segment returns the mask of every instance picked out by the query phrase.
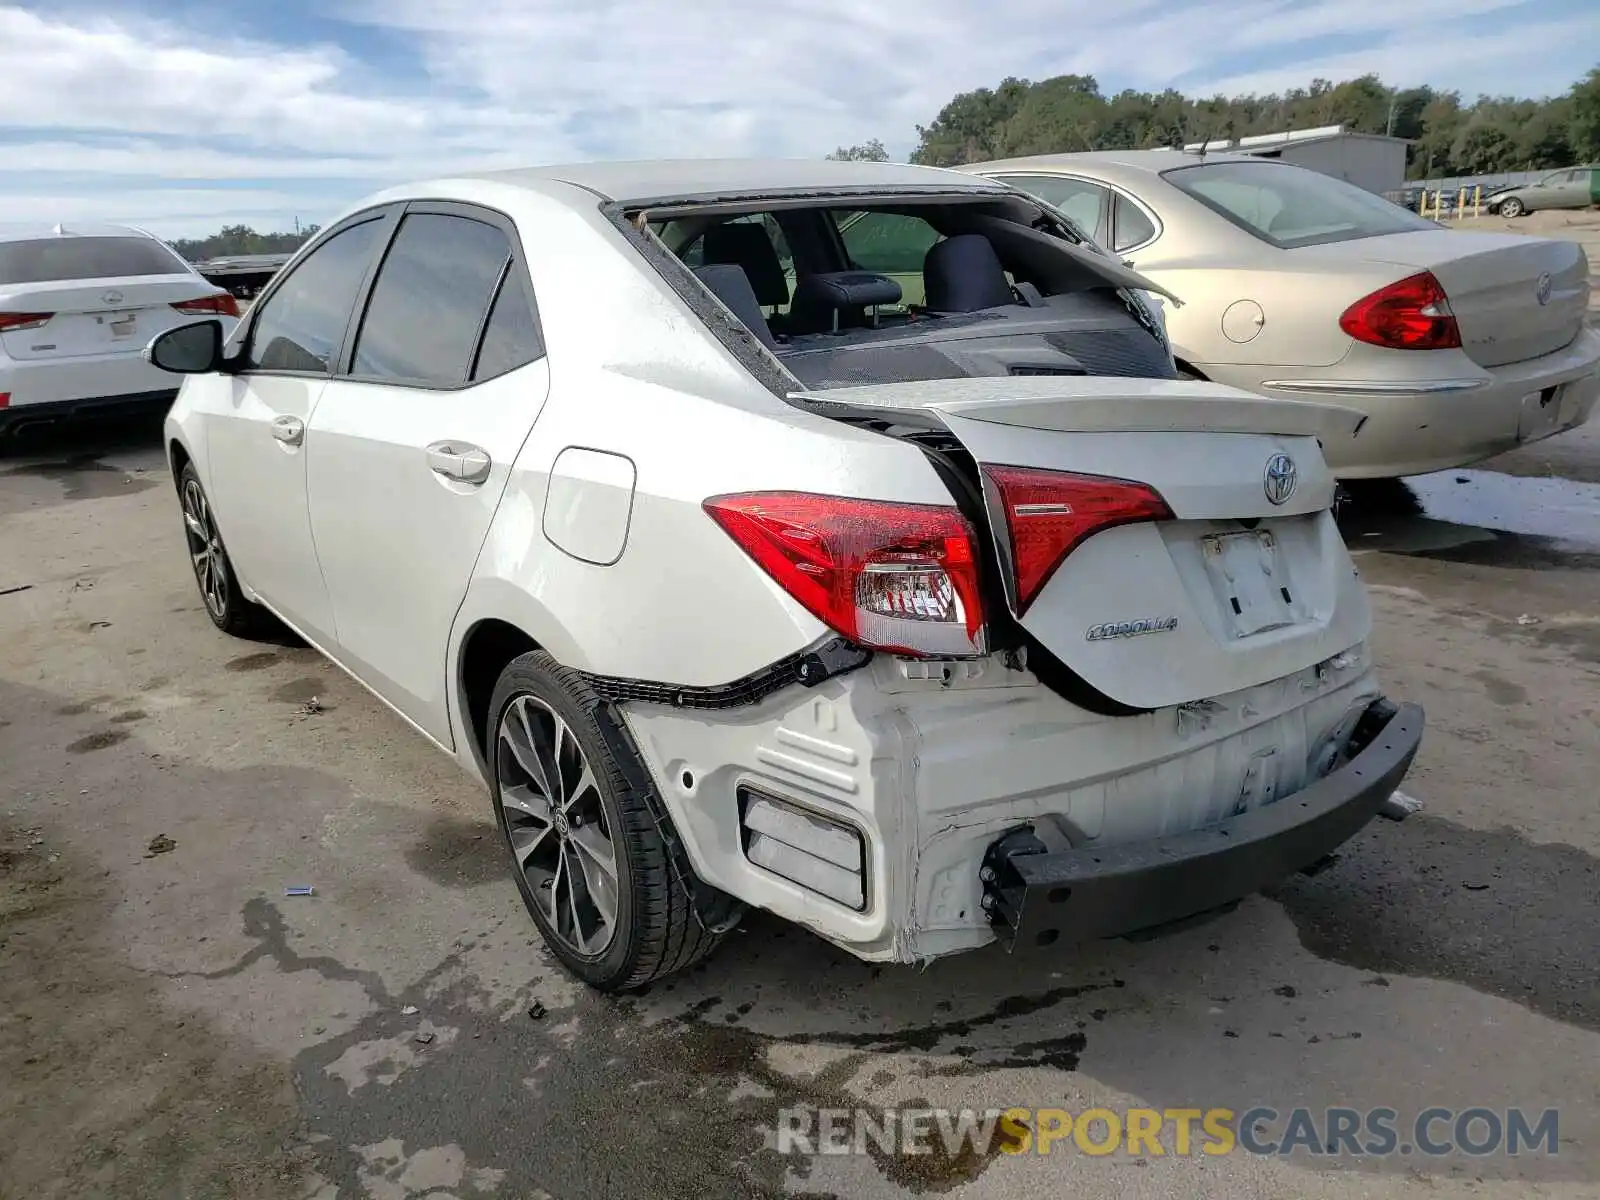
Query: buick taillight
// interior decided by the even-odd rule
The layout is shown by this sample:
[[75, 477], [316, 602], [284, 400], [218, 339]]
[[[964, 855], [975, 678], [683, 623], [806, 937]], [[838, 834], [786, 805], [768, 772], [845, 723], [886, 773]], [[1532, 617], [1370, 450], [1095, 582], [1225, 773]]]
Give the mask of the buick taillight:
[[975, 534], [971, 526], [955, 507], [887, 502], [789, 492], [759, 492], [714, 497], [703, 502], [705, 510], [760, 567], [814, 616], [857, 645], [899, 654], [936, 657], [980, 655], [986, 651]]
[[1121, 479], [1004, 465], [985, 465], [982, 470], [991, 489], [990, 502], [1002, 509], [1010, 543], [1014, 575], [1016, 614], [1022, 615], [1068, 555], [1090, 536], [1112, 527], [1174, 518], [1165, 500], [1149, 485]]
[[0, 333], [39, 328], [52, 319], [54, 314], [33, 312], [0, 312]]
[[1458, 325], [1443, 288], [1431, 273], [1425, 271], [1389, 285], [1363, 298], [1348, 308], [1340, 318], [1340, 328], [1357, 341], [1386, 348], [1430, 350], [1458, 348], [1462, 345]]
[[194, 299], [174, 303], [170, 306], [184, 313], [195, 314], [211, 314], [238, 317], [240, 313], [235, 297], [226, 291]]

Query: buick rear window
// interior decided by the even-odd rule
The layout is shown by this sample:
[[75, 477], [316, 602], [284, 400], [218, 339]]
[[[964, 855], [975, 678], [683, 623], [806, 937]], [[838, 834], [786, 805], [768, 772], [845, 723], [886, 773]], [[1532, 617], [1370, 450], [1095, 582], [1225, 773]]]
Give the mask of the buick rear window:
[[1219, 162], [1172, 169], [1163, 173], [1164, 179], [1251, 235], [1281, 248], [1334, 243], [1409, 231], [1438, 228], [1435, 224], [1381, 197], [1333, 177], [1279, 163]]
[[161, 244], [151, 239], [134, 237], [67, 237], [0, 242], [0, 284], [18, 284], [187, 273], [188, 267]]

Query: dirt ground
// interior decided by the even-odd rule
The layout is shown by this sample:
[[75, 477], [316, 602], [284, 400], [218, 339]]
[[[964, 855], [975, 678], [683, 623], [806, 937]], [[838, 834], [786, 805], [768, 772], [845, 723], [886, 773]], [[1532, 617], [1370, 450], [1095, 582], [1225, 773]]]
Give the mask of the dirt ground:
[[[1596, 425], [1497, 461], [1361, 499], [1340, 518], [1375, 605], [1374, 648], [1388, 693], [1425, 705], [1429, 731], [1405, 789], [1426, 804], [1422, 816], [1368, 827], [1320, 874], [1296, 877], [1213, 922], [1166, 938], [1029, 958], [988, 950], [914, 969], [868, 967], [806, 934], [756, 915], [710, 963], [639, 998], [611, 1001], [576, 988], [542, 952], [502, 861], [486, 799], [447, 761], [343, 675], [293, 642], [245, 644], [216, 633], [200, 608], [154, 426], [133, 424], [0, 450], [0, 1198], [360, 1199], [1047, 1196], [1320, 1198], [1600, 1196], [1600, 447]], [[1346, 1107], [1559, 1109], [1559, 1154], [1520, 1157], [1112, 1156], [782, 1157], [767, 1136], [785, 1105], [911, 1104]]]

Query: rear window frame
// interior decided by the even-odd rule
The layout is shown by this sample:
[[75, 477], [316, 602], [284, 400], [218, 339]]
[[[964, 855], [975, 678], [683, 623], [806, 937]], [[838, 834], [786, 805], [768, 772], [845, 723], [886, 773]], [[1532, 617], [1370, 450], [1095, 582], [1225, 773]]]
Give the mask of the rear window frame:
[[[173, 250], [158, 239], [137, 234], [68, 234], [64, 235], [20, 238], [0, 240], [0, 287], [58, 283], [67, 284], [122, 279], [154, 278], [175, 275], [195, 275], [194, 268]], [[170, 269], [133, 272], [122, 271], [77, 275], [46, 274], [13, 279], [4, 271], [7, 252], [16, 247], [50, 246], [89, 250], [96, 247], [105, 248], [113, 243], [118, 250], [134, 247], [170, 261]]]
[[[1285, 250], [1358, 241], [1401, 233], [1436, 230], [1436, 223], [1420, 217], [1406, 209], [1345, 181], [1301, 167], [1272, 160], [1245, 160], [1230, 159], [1220, 162], [1199, 161], [1168, 168], [1158, 173], [1163, 181], [1186, 198], [1202, 206], [1242, 232], [1266, 244]], [[1337, 187], [1349, 188], [1391, 209], [1396, 220], [1392, 228], [1349, 233], [1337, 232], [1286, 241], [1273, 235], [1212, 198], [1176, 180], [1185, 173], [1214, 171], [1219, 168], [1242, 169], [1249, 171], [1303, 172], [1314, 177], [1326, 179]]]

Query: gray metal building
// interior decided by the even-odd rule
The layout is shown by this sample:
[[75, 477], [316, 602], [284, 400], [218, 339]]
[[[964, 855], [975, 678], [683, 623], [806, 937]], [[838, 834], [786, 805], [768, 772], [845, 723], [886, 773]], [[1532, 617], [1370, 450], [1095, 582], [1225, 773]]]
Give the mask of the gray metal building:
[[[1208, 142], [1203, 145], [1207, 152], [1227, 152], [1274, 158], [1342, 179], [1379, 195], [1398, 190], [1404, 185], [1407, 141], [1400, 138], [1347, 131], [1341, 124], [1311, 129]], [[1195, 152], [1201, 148], [1200, 142], [1184, 148]]]

